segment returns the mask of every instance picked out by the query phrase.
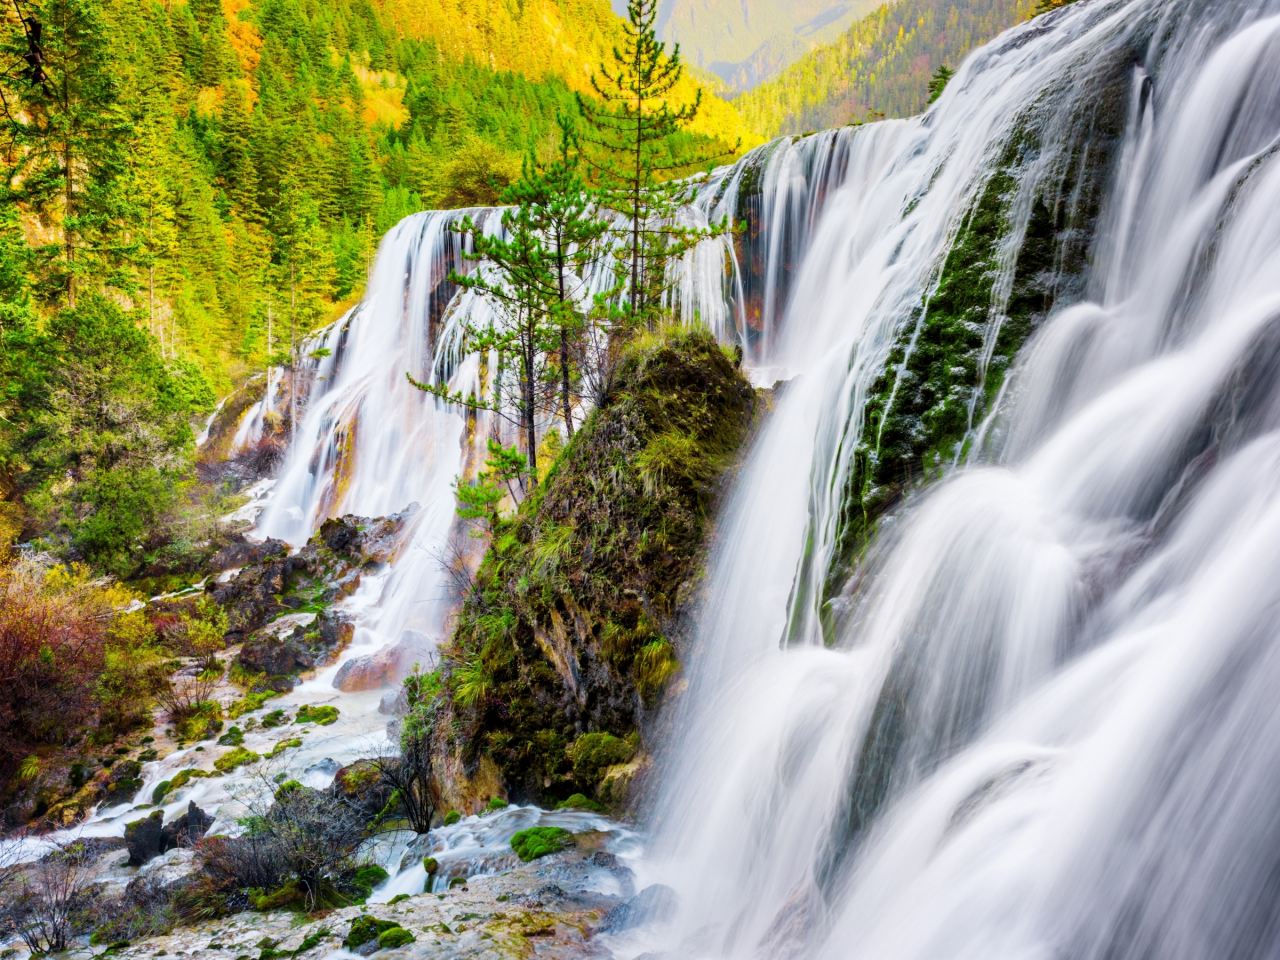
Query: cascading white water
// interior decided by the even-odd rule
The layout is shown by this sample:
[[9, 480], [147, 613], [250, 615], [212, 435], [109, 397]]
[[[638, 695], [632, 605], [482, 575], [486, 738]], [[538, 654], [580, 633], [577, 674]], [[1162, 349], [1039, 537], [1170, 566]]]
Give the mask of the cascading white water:
[[[683, 897], [680, 915], [661, 943], [679, 957], [1265, 957], [1280, 949], [1275, 913], [1280, 761], [1278, 566], [1280, 556], [1280, 383], [1275, 324], [1280, 315], [1280, 4], [1269, 0], [1084, 0], [1012, 31], [971, 58], [927, 117], [857, 130], [843, 189], [829, 200], [793, 288], [774, 363], [794, 372], [727, 508], [658, 808], [660, 873]], [[918, 316], [961, 219], [1018, 131], [1035, 126], [1044, 151], [1019, 169], [1006, 269], [1011, 272], [1036, 181], [1062, 166], [1054, 130], [1070, 120], [1072, 87], [1102, 61], [1127, 65], [1129, 119], [1097, 235], [1083, 300], [1052, 315], [1026, 347], [966, 465], [884, 521], [848, 598], [834, 648], [823, 646], [819, 587], [832, 561], [839, 510], [865, 399], [895, 337]]]

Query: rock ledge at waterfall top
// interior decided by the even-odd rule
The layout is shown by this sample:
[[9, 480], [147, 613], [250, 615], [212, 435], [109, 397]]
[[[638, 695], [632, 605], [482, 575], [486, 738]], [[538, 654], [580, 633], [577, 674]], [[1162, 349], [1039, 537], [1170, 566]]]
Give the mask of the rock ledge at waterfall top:
[[619, 807], [626, 805], [626, 787], [644, 765], [639, 733], [680, 666], [683, 615], [696, 591], [712, 507], [748, 431], [758, 397], [726, 351], [703, 331], [643, 336], [629, 347], [613, 378], [606, 399], [569, 442], [535, 495], [498, 528], [443, 653], [444, 701], [435, 729], [441, 793], [451, 807], [470, 810], [484, 791], [470, 789], [473, 777], [491, 782], [494, 769], [512, 798], [546, 803], [581, 792]]

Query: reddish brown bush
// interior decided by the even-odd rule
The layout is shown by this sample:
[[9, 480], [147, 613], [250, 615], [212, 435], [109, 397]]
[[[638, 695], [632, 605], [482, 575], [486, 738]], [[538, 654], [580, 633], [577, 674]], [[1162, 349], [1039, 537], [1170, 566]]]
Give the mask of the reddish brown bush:
[[59, 744], [87, 722], [96, 709], [95, 688], [105, 664], [111, 610], [85, 603], [78, 591], [61, 592], [47, 588], [42, 569], [30, 564], [17, 564], [0, 570], [0, 771], [10, 770], [39, 744]]

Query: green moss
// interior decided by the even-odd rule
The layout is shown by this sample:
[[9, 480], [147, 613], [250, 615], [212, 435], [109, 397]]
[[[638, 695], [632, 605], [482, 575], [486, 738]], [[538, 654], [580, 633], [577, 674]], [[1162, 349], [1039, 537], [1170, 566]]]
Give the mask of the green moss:
[[193, 768], [179, 771], [171, 780], [162, 781], [153, 788], [152, 799], [152, 805], [159, 805], [167, 795], [175, 793], [194, 779], [204, 778], [209, 776], [208, 772]]
[[152, 805], [158, 805], [162, 803], [164, 798], [172, 787], [172, 781], [166, 780], [157, 784], [153, 789], [152, 797], [151, 801]]
[[439, 867], [438, 861], [434, 858], [430, 857], [425, 857], [422, 862], [424, 869], [428, 876], [432, 876], [438, 871]]
[[224, 773], [230, 772], [240, 766], [255, 762], [261, 759], [258, 754], [242, 746], [233, 749], [216, 760], [214, 764], [215, 769]]
[[461, 818], [461, 814], [456, 810], [450, 810], [446, 815], [444, 819], [444, 826], [450, 826], [458, 822]]
[[362, 915], [353, 920], [343, 944], [346, 949], [353, 950], [371, 941], [377, 940], [381, 934], [391, 930], [400, 928], [399, 924], [394, 921], [379, 920], [369, 915]]
[[299, 881], [295, 879], [287, 882], [277, 889], [266, 893], [250, 894], [249, 899], [254, 909], [265, 912], [302, 904], [305, 900], [305, 893]]
[[272, 728], [286, 724], [290, 722], [283, 709], [276, 709], [266, 714], [262, 719], [261, 723], [264, 728]]
[[240, 746], [243, 742], [244, 736], [239, 727], [233, 725], [217, 741], [218, 745], [225, 746]]
[[395, 949], [414, 942], [416, 938], [407, 930], [402, 927], [397, 927], [383, 932], [378, 936], [378, 944], [380, 949]]
[[304, 706], [298, 710], [294, 723], [315, 723], [322, 726], [334, 723], [339, 715], [339, 709], [333, 705], [317, 706]]
[[406, 901], [410, 899], [410, 895], [406, 893], [402, 893], [396, 895], [387, 902], [388, 907]]
[[445, 654], [445, 697], [451, 742], [469, 765], [485, 752], [496, 762], [507, 784], [534, 799], [588, 791], [595, 785], [577, 778], [567, 749], [581, 731], [602, 732], [620, 739], [634, 732], [680, 668], [680, 610], [697, 583], [708, 518], [721, 479], [746, 437], [756, 397], [728, 354], [705, 332], [664, 331], [640, 337], [626, 349], [604, 400], [560, 452], [545, 481], [514, 516], [499, 522]]
[[601, 804], [591, 799], [580, 793], [573, 795], [557, 804], [556, 809], [583, 809], [601, 813], [606, 812], [606, 808]]
[[260, 709], [267, 700], [281, 695], [273, 691], [264, 691], [257, 693], [249, 693], [244, 697], [233, 702], [227, 709], [227, 716], [231, 719], [236, 719], [243, 715]]
[[366, 899], [372, 892], [374, 888], [387, 881], [389, 874], [385, 869], [376, 864], [370, 864], [358, 868], [352, 877], [351, 884], [355, 889], [360, 900]]
[[291, 738], [278, 742], [266, 756], [269, 759], [274, 758], [288, 749], [299, 747], [304, 743], [301, 738]]
[[606, 768], [629, 761], [637, 750], [638, 743], [634, 740], [620, 738], [608, 733], [585, 733], [573, 745], [569, 752], [575, 779], [581, 784], [593, 786], [599, 782]]
[[529, 862], [540, 857], [559, 852], [574, 845], [573, 835], [568, 830], [558, 827], [534, 827], [516, 833], [511, 839], [511, 846], [523, 862]]
[[[846, 482], [835, 559], [827, 573], [823, 601], [841, 589], [880, 516], [913, 487], [939, 477], [952, 464], [968, 458], [975, 430], [989, 414], [1019, 351], [1051, 309], [1078, 296], [1112, 152], [1123, 127], [1123, 106], [1103, 97], [1100, 102], [1080, 104], [1079, 109], [1093, 114], [1070, 126], [1078, 140], [1063, 147], [1070, 159], [1060, 178], [1038, 182], [1025, 230], [1014, 238], [1013, 206], [1025, 171], [1041, 156], [1032, 121], [1025, 122], [1010, 139], [999, 162], [966, 213], [927, 298], [901, 328], [880, 375], [868, 392], [861, 435]], [[1010, 280], [1000, 284], [1010, 242], [1017, 244]], [[1117, 66], [1115, 80], [1128, 84]]]
[[504, 799], [500, 797], [494, 797], [489, 800], [484, 810], [484, 813], [490, 813], [505, 809], [509, 806], [508, 802]]
[[197, 741], [212, 738], [223, 728], [223, 717], [221, 705], [214, 701], [205, 701], [196, 705], [193, 712], [188, 716], [175, 723], [175, 730], [179, 740], [188, 741]]

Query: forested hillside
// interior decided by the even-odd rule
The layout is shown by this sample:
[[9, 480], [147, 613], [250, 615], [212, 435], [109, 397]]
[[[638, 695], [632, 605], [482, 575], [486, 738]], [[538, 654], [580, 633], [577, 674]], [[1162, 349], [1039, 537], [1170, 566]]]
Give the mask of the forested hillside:
[[[557, 113], [575, 110], [571, 89], [584, 89], [588, 67], [603, 59], [617, 22], [604, 0], [527, 6], [519, 18], [469, 5], [432, 14], [426, 5], [388, 0], [51, 0], [39, 6], [20, 0], [25, 17], [43, 23], [49, 83], [68, 77], [71, 101], [64, 109], [55, 91], [23, 73], [29, 38], [9, 7], [5, 50], [11, 77], [38, 101], [36, 130], [10, 117], [9, 190], [6, 226], [15, 239], [22, 219], [33, 253], [33, 295], [44, 304], [71, 296], [74, 284], [107, 284], [140, 311], [166, 356], [194, 357], [219, 392], [247, 365], [259, 365], [285, 341], [289, 316], [305, 329], [327, 319], [357, 294], [378, 236], [402, 217], [421, 208], [491, 202], [490, 176], [503, 183], [518, 173], [521, 155], [552, 131]], [[735, 139], [742, 130], [731, 109], [717, 101], [703, 128]], [[52, 188], [68, 160], [85, 171], [65, 191]], [[65, 123], [78, 129], [66, 158], [58, 130]], [[61, 205], [70, 196], [82, 212], [64, 219]], [[55, 256], [60, 228], [70, 225], [68, 241]]]
[[[558, 140], [557, 117], [577, 118], [576, 92], [590, 94], [589, 72], [606, 59], [622, 26], [604, 0], [543, 0], [517, 8], [370, 0], [7, 0], [0, 14], [5, 178], [0, 217], [0, 518], [4, 543], [38, 517], [63, 529], [96, 562], [111, 566], [139, 549], [129, 545], [167, 509], [190, 455], [194, 419], [253, 371], [285, 363], [305, 332], [331, 321], [358, 298], [379, 237], [403, 217], [420, 209], [493, 204], [531, 151], [546, 154]], [[710, 96], [687, 136], [695, 143], [717, 133], [732, 147], [744, 129], [732, 106]], [[692, 97], [695, 82], [686, 79], [672, 95]], [[89, 516], [110, 524], [95, 534]]]
[[860, 121], [876, 114], [903, 118], [920, 112], [929, 100], [929, 79], [942, 64], [955, 69], [968, 52], [1036, 12], [1037, 0], [904, 0], [883, 7], [854, 25], [836, 41], [812, 51], [775, 78], [738, 97], [734, 103], [751, 128], [768, 138]]

